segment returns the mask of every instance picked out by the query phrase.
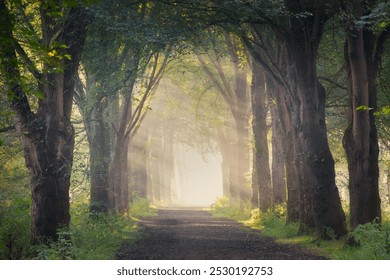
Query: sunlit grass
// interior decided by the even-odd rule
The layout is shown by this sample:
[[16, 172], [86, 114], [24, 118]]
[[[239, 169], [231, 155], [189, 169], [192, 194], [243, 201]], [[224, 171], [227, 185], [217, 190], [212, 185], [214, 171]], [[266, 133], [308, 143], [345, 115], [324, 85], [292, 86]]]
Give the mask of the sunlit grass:
[[[311, 234], [298, 234], [299, 223], [286, 223], [286, 205], [278, 205], [266, 213], [262, 213], [257, 209], [251, 210], [249, 218], [244, 219], [248, 214], [247, 210], [244, 211], [242, 205], [236, 201], [233, 203], [229, 203], [229, 198], [216, 201], [211, 211], [214, 216], [231, 218], [241, 222], [246, 226], [261, 231], [262, 236], [272, 237], [278, 242], [282, 243], [295, 244], [320, 255], [328, 257], [332, 259], [347, 260], [365, 260], [390, 259], [390, 214], [386, 212], [382, 217], [382, 227], [375, 223], [370, 223], [360, 226], [348, 236], [338, 239], [328, 240], [324, 240], [317, 237], [314, 232]], [[348, 242], [352, 237], [359, 243], [354, 246], [349, 246]]]
[[218, 198], [215, 203], [211, 207], [210, 213], [215, 217], [223, 217], [230, 218], [235, 220], [242, 221], [248, 220], [251, 216], [251, 207], [249, 201], [243, 201], [226, 197]]

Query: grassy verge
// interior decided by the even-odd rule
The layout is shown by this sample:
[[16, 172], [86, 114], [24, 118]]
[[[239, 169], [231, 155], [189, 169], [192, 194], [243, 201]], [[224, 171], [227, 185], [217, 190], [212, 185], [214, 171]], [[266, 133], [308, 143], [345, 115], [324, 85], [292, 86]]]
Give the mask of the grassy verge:
[[39, 259], [44, 260], [67, 259], [74, 259], [78, 260], [87, 259], [93, 260], [108, 259], [113, 259], [116, 252], [124, 242], [131, 242], [137, 239], [139, 235], [135, 222], [138, 217], [154, 215], [156, 211], [150, 207], [146, 199], [137, 199], [132, 203], [128, 215], [91, 214], [89, 211], [89, 205], [85, 202], [76, 202], [72, 203], [71, 212], [71, 223], [69, 228], [63, 229], [59, 232], [60, 237], [58, 242], [54, 242], [47, 245], [30, 246], [30, 228], [31, 222], [29, 206], [31, 204], [29, 196], [21, 193], [14, 193], [13, 196], [9, 194], [0, 199], [0, 259]]
[[[314, 233], [310, 233], [303, 235], [298, 233], [299, 224], [295, 223], [286, 223], [286, 205], [278, 205], [273, 210], [266, 213], [260, 213], [259, 209], [251, 210], [248, 207], [249, 204], [245, 202], [232, 201], [226, 198], [223, 198], [216, 201], [211, 210], [212, 215], [218, 217], [227, 217], [241, 222], [245, 225], [259, 230], [265, 236], [274, 238], [277, 242], [295, 244], [303, 247], [314, 252], [328, 257], [332, 259], [349, 260], [371, 260], [390, 259], [390, 218], [388, 214], [383, 215], [382, 227], [375, 223], [370, 223], [360, 226], [351, 233], [349, 237], [339, 239], [327, 240], [320, 240]], [[347, 245], [347, 239], [352, 235], [359, 245], [353, 246]]]

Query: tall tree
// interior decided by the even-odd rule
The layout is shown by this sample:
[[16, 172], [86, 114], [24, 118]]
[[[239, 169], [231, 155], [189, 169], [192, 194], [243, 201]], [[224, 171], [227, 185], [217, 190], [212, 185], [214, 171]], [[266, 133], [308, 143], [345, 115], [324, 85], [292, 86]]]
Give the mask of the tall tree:
[[377, 109], [377, 94], [376, 81], [380, 68], [381, 57], [384, 50], [384, 45], [390, 33], [389, 24], [375, 36], [369, 25], [361, 26], [355, 23], [372, 13], [374, 2], [369, 4], [364, 1], [345, 1], [345, 10], [349, 18], [346, 23], [347, 35], [345, 51], [345, 59], [347, 67], [348, 81], [348, 87], [350, 107], [348, 111], [349, 124], [345, 132], [343, 142], [348, 161], [351, 223], [351, 227], [355, 228], [360, 224], [371, 222], [376, 218], [381, 219], [381, 211], [378, 180], [379, 176], [378, 156], [379, 152], [377, 128], [375, 122], [375, 113]]
[[[39, 1], [39, 5], [12, 3], [2, 0], [0, 4], [0, 65], [1, 73], [8, 95], [11, 106], [15, 113], [14, 118], [15, 126], [20, 134], [27, 168], [29, 172], [32, 197], [32, 241], [38, 242], [57, 238], [57, 231], [60, 227], [68, 225], [70, 220], [69, 209], [69, 198], [70, 176], [73, 160], [74, 130], [70, 121], [74, 91], [74, 78], [77, 71], [86, 34], [85, 9], [81, 6], [73, 2], [53, 1]], [[39, 98], [36, 111], [34, 111], [31, 100], [23, 84], [24, 73], [19, 70], [23, 68], [28, 69], [35, 80], [36, 94]], [[22, 30], [29, 31], [30, 38], [23, 40], [16, 28], [17, 23], [23, 25]], [[27, 8], [35, 12], [30, 17], [26, 16]], [[17, 15], [23, 18], [23, 23], [16, 22]], [[32, 38], [37, 38], [36, 44], [32, 45]], [[29, 57], [31, 53], [37, 54], [34, 58]], [[39, 24], [40, 32], [34, 25]]]
[[251, 87], [252, 109], [252, 122], [254, 149], [253, 153], [254, 171], [255, 181], [256, 185], [252, 186], [254, 196], [257, 194], [258, 197], [252, 197], [252, 201], [256, 201], [252, 205], [258, 207], [264, 212], [267, 211], [272, 205], [272, 195], [271, 180], [269, 160], [269, 154], [267, 134], [268, 131], [266, 118], [267, 112], [266, 99], [267, 101], [267, 90], [269, 85], [266, 86], [266, 73], [259, 63], [254, 61], [252, 64], [252, 83]]
[[[290, 107], [294, 127], [295, 147], [295, 155], [300, 157], [300, 168], [298, 173], [302, 174], [301, 186], [301, 210], [302, 216], [300, 220], [302, 225], [315, 226], [318, 234], [325, 237], [329, 228], [333, 230], [337, 236], [344, 235], [346, 231], [345, 219], [335, 181], [334, 162], [328, 145], [325, 121], [325, 91], [317, 79], [316, 64], [318, 48], [325, 23], [334, 13], [336, 8], [318, 1], [301, 3], [294, 1], [285, 1], [284, 5], [279, 5], [273, 14], [265, 14], [266, 9], [254, 2], [250, 9], [257, 14], [257, 18], [243, 19], [246, 21], [266, 24], [272, 28], [277, 37], [279, 44], [286, 47], [285, 68], [270, 72], [274, 79], [286, 87], [286, 92], [291, 100]], [[264, 61], [252, 45], [263, 42], [254, 41], [247, 36], [246, 44], [251, 50], [253, 56], [269, 70], [269, 65], [264, 65]]]
[[[243, 53], [243, 46], [237, 37], [227, 33], [222, 32], [221, 44], [224, 44], [226, 49], [222, 52], [216, 44], [215, 39], [211, 39], [211, 43], [210, 52], [207, 52], [207, 61], [202, 55], [198, 55], [198, 59], [202, 67], [215, 87], [228, 105], [235, 123], [235, 136], [233, 141], [236, 144], [229, 147], [231, 155], [229, 173], [230, 196], [243, 199], [250, 197], [249, 187], [248, 189], [245, 176], [249, 171], [249, 155], [248, 151], [249, 143], [249, 112], [248, 77], [247, 70], [244, 66], [246, 62]], [[223, 60], [224, 54], [225, 51], [229, 60], [230, 70], [233, 74], [233, 78], [229, 78], [228, 72], [224, 68]], [[219, 36], [217, 31], [213, 36]]]
[[[112, 5], [112, 1], [102, 1], [94, 14], [90, 29], [85, 51], [82, 59], [85, 78], [80, 78], [79, 90], [76, 99], [83, 115], [91, 152], [91, 173], [97, 176], [91, 180], [91, 211], [110, 211], [122, 213], [127, 212], [129, 197], [129, 183], [128, 147], [131, 139], [137, 131], [148, 110], [147, 105], [168, 61], [168, 56], [158, 52], [164, 50], [167, 43], [165, 39], [158, 39], [159, 34], [153, 14], [160, 11], [145, 3], [141, 4], [136, 1], [122, 1], [118, 0], [116, 5]], [[148, 37], [143, 36], [147, 29], [154, 32]], [[102, 29], [101, 25], [109, 27]], [[80, 82], [84, 80], [85, 86]]]

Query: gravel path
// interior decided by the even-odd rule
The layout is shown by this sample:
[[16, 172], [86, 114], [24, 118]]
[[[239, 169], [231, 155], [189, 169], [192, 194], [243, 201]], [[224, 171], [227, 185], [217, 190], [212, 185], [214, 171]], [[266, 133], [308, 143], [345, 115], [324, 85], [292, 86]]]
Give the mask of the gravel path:
[[325, 259], [325, 258], [306, 251], [296, 246], [292, 245], [279, 244], [273, 241], [269, 238], [263, 237], [257, 231], [244, 227], [237, 222], [228, 219], [220, 218], [214, 218], [206, 211], [194, 209], [163, 209], [159, 211], [157, 216], [149, 218], [144, 218], [140, 223], [141, 230], [143, 233], [142, 237], [134, 244], [124, 244], [115, 257], [118, 259], [125, 259], [150, 260], [154, 259], [169, 260], [183, 260], [187, 259], [208, 260], [216, 259], [221, 260], [237, 260], [241, 259], [245, 260], [268, 259]]

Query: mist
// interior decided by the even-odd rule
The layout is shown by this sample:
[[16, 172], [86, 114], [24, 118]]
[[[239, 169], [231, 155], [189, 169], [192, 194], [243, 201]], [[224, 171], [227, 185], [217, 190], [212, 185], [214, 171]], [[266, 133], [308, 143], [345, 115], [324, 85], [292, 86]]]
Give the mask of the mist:
[[175, 169], [173, 182], [173, 189], [175, 190], [174, 201], [179, 206], [188, 206], [207, 207], [211, 205], [217, 198], [222, 196], [222, 181], [221, 158], [217, 153], [202, 155], [196, 149], [177, 142], [175, 146]]
[[209, 207], [219, 197], [223, 197], [222, 156], [217, 144], [215, 124], [212, 123], [213, 119], [210, 115], [203, 115], [199, 108], [199, 100], [194, 98], [179, 86], [174, 84], [169, 78], [163, 78], [156, 90], [148, 108], [149, 112], [139, 129], [131, 141], [129, 157], [130, 165], [130, 186], [136, 196], [147, 197], [152, 204], [161, 207]]

